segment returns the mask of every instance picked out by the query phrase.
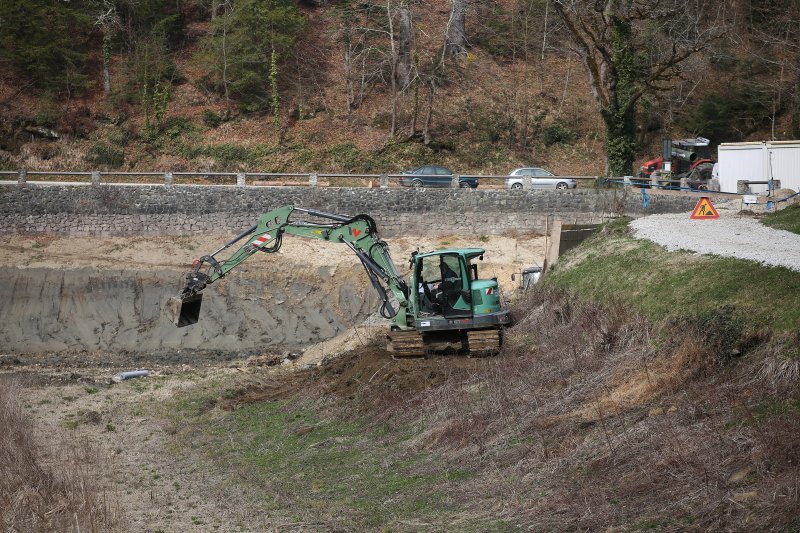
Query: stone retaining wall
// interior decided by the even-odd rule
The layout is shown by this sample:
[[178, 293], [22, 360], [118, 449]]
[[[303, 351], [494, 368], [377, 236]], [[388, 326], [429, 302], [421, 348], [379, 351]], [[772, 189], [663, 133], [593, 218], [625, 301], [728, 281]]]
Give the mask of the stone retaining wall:
[[[77, 235], [103, 235], [184, 234], [196, 232], [237, 232], [253, 224], [259, 215], [277, 207], [289, 204], [333, 213], [353, 215], [365, 213], [375, 218], [382, 235], [389, 236], [408, 233], [445, 234], [501, 234], [511, 232], [544, 232], [547, 218], [560, 219], [569, 224], [595, 223], [622, 212], [633, 217], [643, 215], [642, 198], [638, 189], [546, 191], [527, 191], [451, 189], [341, 188], [201, 186], [39, 185], [0, 185], [0, 233], [53, 233]], [[690, 211], [697, 202], [697, 195], [651, 191], [646, 214]]]

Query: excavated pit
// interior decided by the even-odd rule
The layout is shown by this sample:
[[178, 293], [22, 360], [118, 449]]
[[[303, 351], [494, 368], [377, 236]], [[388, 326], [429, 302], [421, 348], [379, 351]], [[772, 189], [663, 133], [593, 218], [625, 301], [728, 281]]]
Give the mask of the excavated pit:
[[145, 352], [168, 352], [178, 350], [228, 351], [249, 352], [296, 349], [334, 336], [374, 311], [377, 299], [367, 291], [360, 266], [339, 268], [334, 281], [330, 268], [297, 269], [269, 265], [263, 268], [243, 270], [207, 288], [198, 324], [178, 329], [163, 311], [164, 304], [181, 286], [182, 274], [164, 269], [147, 270], [101, 269], [87, 267], [74, 269], [8, 268], [0, 280], [0, 314], [3, 318], [0, 341], [5, 353], [34, 353], [72, 351]]
[[[198, 324], [177, 328], [164, 307], [170, 298], [176, 296], [193, 259], [218, 247], [229, 235], [206, 235], [150, 237], [79, 237], [18, 235], [0, 237], [0, 260], [7, 266], [0, 280], [0, 370], [21, 372], [42, 367], [69, 369], [144, 366], [148, 368], [207, 365], [264, 355], [267, 359], [314, 346], [309, 352], [321, 357], [332, 350], [329, 340], [363, 322], [378, 311], [378, 298], [357, 258], [342, 246], [311, 240], [287, 240], [279, 253], [255, 256], [223, 278], [205, 289]], [[480, 267], [482, 277], [497, 277], [509, 289], [511, 273], [541, 261], [543, 237], [535, 236], [495, 237], [480, 243], [487, 249], [487, 259]], [[389, 242], [395, 262], [401, 271], [407, 270], [407, 259], [412, 251], [475, 245], [473, 237], [396, 238]]]

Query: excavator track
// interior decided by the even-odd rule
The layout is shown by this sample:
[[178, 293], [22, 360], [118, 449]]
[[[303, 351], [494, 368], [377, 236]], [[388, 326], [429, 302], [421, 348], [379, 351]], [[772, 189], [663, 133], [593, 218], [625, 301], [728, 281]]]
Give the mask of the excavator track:
[[468, 345], [469, 349], [469, 355], [473, 357], [481, 357], [495, 355], [499, 353], [501, 345], [501, 331], [497, 329], [471, 331], [467, 332]]
[[426, 348], [421, 334], [416, 331], [391, 331], [388, 335], [389, 342], [387, 348], [395, 358], [422, 357], [426, 356]]

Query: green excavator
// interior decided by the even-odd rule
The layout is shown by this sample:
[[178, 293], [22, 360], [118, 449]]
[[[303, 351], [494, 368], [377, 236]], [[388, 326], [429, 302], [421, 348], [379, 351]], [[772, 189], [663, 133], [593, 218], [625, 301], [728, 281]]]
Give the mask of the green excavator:
[[[274, 253], [279, 251], [284, 235], [294, 235], [342, 244], [352, 250], [361, 262], [381, 301], [380, 314], [391, 321], [387, 348], [396, 357], [419, 357], [448, 349], [475, 356], [495, 355], [499, 352], [502, 341], [502, 328], [510, 324], [510, 314], [501, 304], [497, 279], [479, 279], [476, 260], [482, 260], [485, 250], [478, 248], [449, 249], [423, 253], [413, 252], [410, 259], [411, 274], [408, 284], [398, 273], [386, 243], [379, 237], [375, 221], [368, 215], [347, 216], [288, 206], [283, 206], [261, 216], [257, 223], [211, 254], [203, 256], [193, 262], [193, 270], [186, 275], [185, 285], [178, 295], [168, 301], [167, 310], [176, 326], [183, 327], [198, 323], [204, 289], [259, 252]], [[218, 255], [243, 240], [243, 244], [226, 259], [218, 259]], [[305, 215], [306, 220], [290, 220], [294, 212]], [[323, 223], [308, 221], [315, 218], [327, 220]]]

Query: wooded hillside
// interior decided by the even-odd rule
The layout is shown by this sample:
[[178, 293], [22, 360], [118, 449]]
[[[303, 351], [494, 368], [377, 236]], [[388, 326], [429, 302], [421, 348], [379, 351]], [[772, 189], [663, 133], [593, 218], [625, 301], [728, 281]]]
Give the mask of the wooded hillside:
[[657, 1], [505, 0], [338, 0], [71, 0], [6, 0], [0, 6], [0, 166], [5, 169], [240, 170], [293, 171], [307, 170], [396, 172], [421, 163], [445, 163], [460, 172], [505, 173], [517, 165], [541, 165], [561, 174], [590, 175], [633, 170], [635, 164], [658, 154], [661, 138], [702, 135], [718, 142], [800, 138], [800, 0]]

